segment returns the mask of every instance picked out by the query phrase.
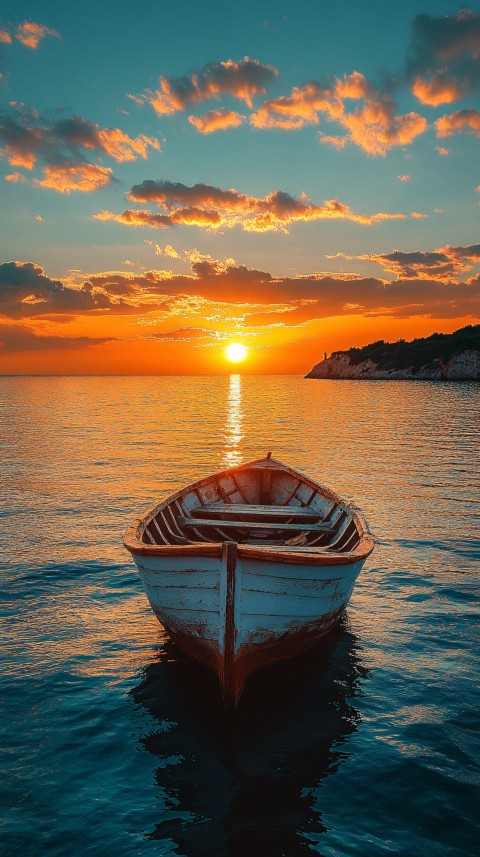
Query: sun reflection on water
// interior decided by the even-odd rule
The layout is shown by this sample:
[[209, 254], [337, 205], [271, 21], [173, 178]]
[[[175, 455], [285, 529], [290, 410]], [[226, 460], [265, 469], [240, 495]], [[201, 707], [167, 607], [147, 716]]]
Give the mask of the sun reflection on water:
[[242, 433], [244, 415], [242, 407], [242, 399], [241, 378], [240, 374], [230, 374], [227, 407], [227, 415], [225, 429], [225, 448], [224, 461], [227, 468], [240, 464], [242, 460], [242, 455], [240, 451], [240, 444], [243, 438], [243, 431]]

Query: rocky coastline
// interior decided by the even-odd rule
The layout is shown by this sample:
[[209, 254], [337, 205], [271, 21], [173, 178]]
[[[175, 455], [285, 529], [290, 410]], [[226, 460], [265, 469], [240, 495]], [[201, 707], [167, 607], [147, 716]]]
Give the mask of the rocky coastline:
[[[463, 328], [450, 335], [435, 334], [431, 337], [407, 343], [402, 341], [398, 343], [374, 343], [361, 349], [353, 348], [348, 351], [337, 351], [315, 365], [305, 377], [317, 379], [378, 380], [425, 380], [448, 381], [480, 381], [480, 348], [467, 348], [459, 351], [459, 344], [468, 332], [468, 344], [475, 343], [477, 332], [480, 340], [480, 326]], [[449, 354], [453, 350], [458, 353]]]

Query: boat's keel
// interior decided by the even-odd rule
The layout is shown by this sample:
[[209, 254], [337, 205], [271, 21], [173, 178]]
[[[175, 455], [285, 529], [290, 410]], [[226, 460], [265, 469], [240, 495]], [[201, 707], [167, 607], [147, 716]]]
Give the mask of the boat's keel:
[[[228, 710], [234, 709], [238, 704], [248, 678], [255, 672], [274, 663], [297, 656], [308, 650], [322, 637], [329, 633], [337, 623], [345, 609], [345, 605], [325, 615], [320, 619], [299, 627], [279, 636], [266, 632], [257, 632], [237, 651], [224, 649], [202, 639], [201, 629], [192, 629], [188, 632], [163, 625], [172, 639], [184, 653], [202, 663], [215, 672], [218, 678], [225, 707]], [[156, 610], [158, 618], [162, 621], [160, 616]]]

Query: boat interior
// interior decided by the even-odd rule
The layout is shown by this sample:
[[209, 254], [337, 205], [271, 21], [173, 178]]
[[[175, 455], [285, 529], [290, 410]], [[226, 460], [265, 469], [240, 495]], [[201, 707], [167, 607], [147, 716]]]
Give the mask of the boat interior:
[[353, 551], [360, 541], [360, 535], [351, 509], [335, 495], [295, 471], [268, 458], [214, 475], [179, 492], [155, 508], [144, 520], [145, 525], [141, 536], [143, 543], [157, 545], [173, 545], [232, 541], [243, 544], [271, 546], [294, 551], [323, 550], [339, 552]]

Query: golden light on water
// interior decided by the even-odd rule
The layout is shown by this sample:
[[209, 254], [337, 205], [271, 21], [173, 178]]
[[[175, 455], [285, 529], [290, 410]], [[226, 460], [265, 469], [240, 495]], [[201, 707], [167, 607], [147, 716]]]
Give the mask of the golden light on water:
[[237, 343], [232, 343], [227, 346], [226, 351], [226, 355], [228, 360], [235, 363], [243, 361], [247, 355], [247, 348], [243, 344]]
[[240, 447], [243, 436], [242, 426], [244, 417], [242, 403], [242, 397], [241, 374], [231, 374], [229, 381], [226, 421], [225, 428], [225, 454], [224, 459], [227, 467], [232, 467], [241, 463], [242, 459], [242, 455]]

